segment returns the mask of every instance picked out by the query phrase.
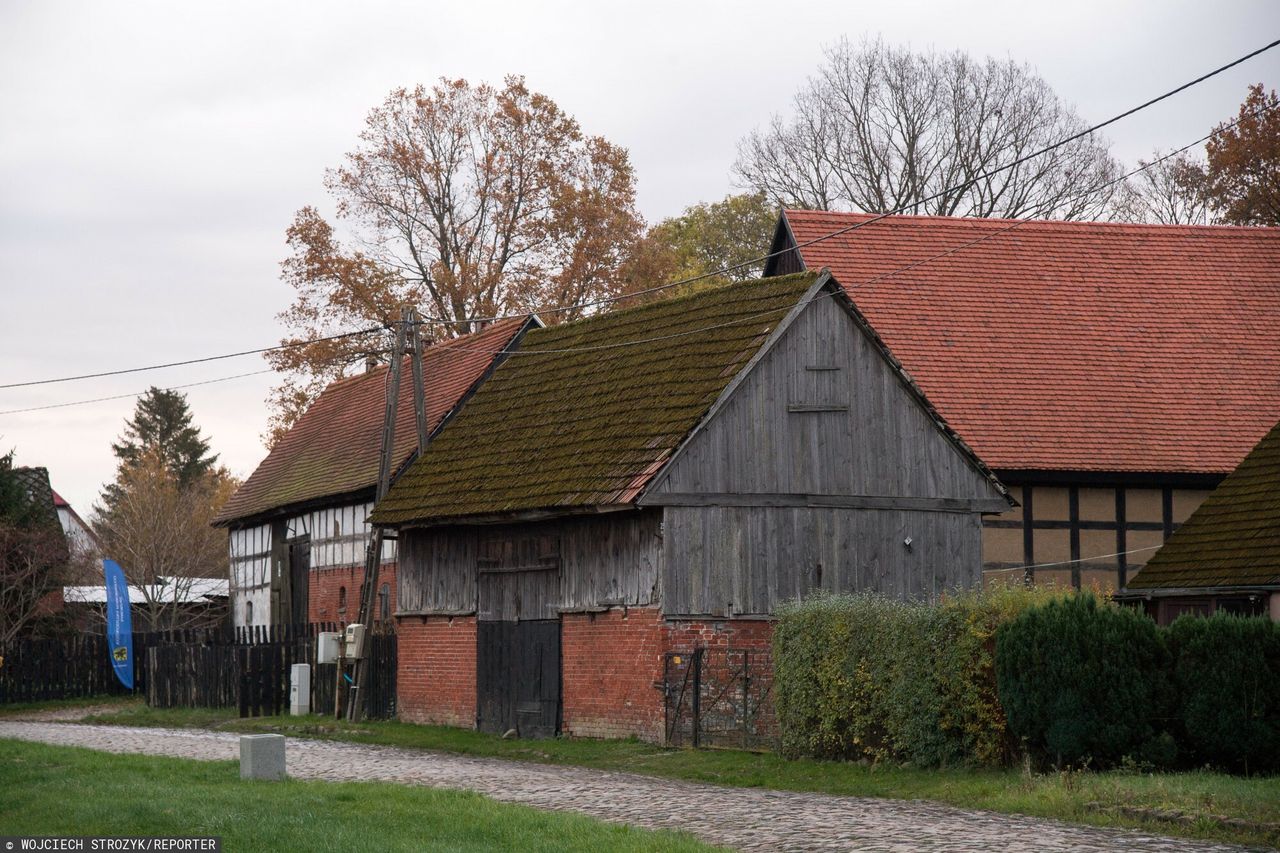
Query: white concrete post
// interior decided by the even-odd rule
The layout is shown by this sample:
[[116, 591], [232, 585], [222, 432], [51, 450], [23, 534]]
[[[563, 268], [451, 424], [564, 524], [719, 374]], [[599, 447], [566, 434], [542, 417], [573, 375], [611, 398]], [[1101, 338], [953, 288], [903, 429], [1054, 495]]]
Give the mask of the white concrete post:
[[241, 735], [240, 740], [240, 775], [242, 779], [255, 779], [276, 781], [284, 779], [286, 774], [285, 753], [285, 736], [276, 734], [262, 734], [258, 735]]

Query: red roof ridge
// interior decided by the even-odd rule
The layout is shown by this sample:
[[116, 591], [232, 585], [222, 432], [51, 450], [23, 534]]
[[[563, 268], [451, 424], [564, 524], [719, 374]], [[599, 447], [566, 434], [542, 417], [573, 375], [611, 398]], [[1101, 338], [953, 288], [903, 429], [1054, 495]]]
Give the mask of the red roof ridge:
[[924, 214], [892, 214], [886, 215], [846, 211], [829, 211], [799, 208], [784, 208], [783, 213], [788, 217], [815, 218], [824, 217], [883, 221], [909, 225], [935, 222], [958, 225], [979, 226], [987, 224], [1006, 225], [1018, 223], [1018, 227], [1105, 230], [1161, 231], [1165, 232], [1196, 231], [1211, 233], [1243, 232], [1253, 235], [1260, 234], [1280, 235], [1280, 226], [1206, 225], [1145, 223], [1135, 223], [1112, 221], [985, 217], [967, 217]]

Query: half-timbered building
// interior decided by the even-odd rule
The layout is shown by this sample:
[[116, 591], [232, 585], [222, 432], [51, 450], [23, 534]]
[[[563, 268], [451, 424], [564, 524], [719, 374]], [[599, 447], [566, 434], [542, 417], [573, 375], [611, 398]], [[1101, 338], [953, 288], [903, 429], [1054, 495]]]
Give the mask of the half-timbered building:
[[529, 332], [375, 507], [372, 523], [396, 528], [401, 548], [396, 615], [399, 641], [398, 707], [401, 718], [517, 733], [663, 737], [663, 654], [704, 645], [767, 647], [777, 606], [815, 592], [875, 591], [902, 598], [928, 598], [980, 582], [982, 514], [1005, 512], [1011, 501], [995, 477], [945, 423], [830, 274], [803, 273], [728, 286]]
[[[384, 365], [332, 383], [273, 448], [222, 509], [215, 523], [228, 528], [231, 566], [230, 591], [233, 622], [236, 626], [355, 621], [371, 531], [367, 519], [376, 491], [390, 369]], [[428, 347], [423, 352], [424, 398], [428, 428], [434, 435], [537, 319], [500, 321], [479, 332]], [[392, 458], [395, 473], [401, 470], [417, 451], [416, 412], [408, 359], [400, 381]], [[374, 619], [389, 623], [396, 587], [396, 542], [384, 541]]]
[[984, 569], [992, 579], [1032, 575], [1038, 582], [1120, 589], [1271, 427], [1280, 408], [1280, 237], [1278, 228], [1169, 226], [853, 214], [788, 210], [780, 216], [766, 275], [828, 267], [952, 427], [1006, 483], [1018, 506], [984, 520]]

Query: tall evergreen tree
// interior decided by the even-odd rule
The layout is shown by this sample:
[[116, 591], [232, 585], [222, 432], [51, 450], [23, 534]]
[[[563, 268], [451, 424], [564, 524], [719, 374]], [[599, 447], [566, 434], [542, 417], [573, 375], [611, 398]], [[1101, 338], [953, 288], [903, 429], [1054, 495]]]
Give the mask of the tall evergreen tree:
[[120, 485], [126, 473], [147, 455], [156, 454], [181, 488], [185, 489], [200, 481], [213, 470], [218, 455], [209, 453], [209, 441], [203, 437], [195, 423], [184, 393], [152, 387], [138, 399], [132, 418], [126, 419], [124, 431], [118, 442], [111, 445], [119, 462], [116, 480], [104, 486], [98, 514], [104, 517], [110, 514], [119, 501], [122, 493]]
[[136, 464], [144, 452], [153, 450], [159, 453], [170, 473], [177, 477], [181, 486], [186, 487], [210, 471], [218, 458], [217, 454], [209, 454], [209, 441], [201, 436], [199, 428], [193, 423], [193, 416], [186, 399], [186, 395], [176, 391], [161, 389], [153, 386], [138, 399], [133, 417], [126, 421], [124, 433], [119, 443], [113, 443], [112, 448], [122, 467]]

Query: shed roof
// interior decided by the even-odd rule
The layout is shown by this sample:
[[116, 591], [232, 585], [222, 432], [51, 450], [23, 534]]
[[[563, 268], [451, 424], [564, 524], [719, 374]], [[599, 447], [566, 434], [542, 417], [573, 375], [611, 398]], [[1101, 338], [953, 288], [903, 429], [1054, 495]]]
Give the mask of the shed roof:
[[[807, 269], [828, 267], [949, 424], [997, 471], [1015, 470], [1227, 474], [1270, 427], [1280, 407], [1280, 229], [1176, 226], [892, 216], [798, 250]], [[870, 220], [870, 215], [786, 210], [779, 228], [801, 244]]]
[[[215, 525], [272, 514], [316, 501], [372, 489], [377, 482], [389, 366], [333, 382], [271, 450], [266, 458], [238, 489], [216, 518]], [[500, 358], [520, 331], [537, 321], [530, 318], [498, 321], [481, 331], [425, 348], [423, 358], [425, 400], [429, 429], [435, 431]], [[392, 465], [400, 466], [415, 451], [417, 442], [411, 372], [407, 358], [401, 374]]]
[[1127, 584], [1129, 590], [1280, 585], [1280, 424], [1276, 424], [1239, 465], [1197, 509]]
[[517, 351], [496, 370], [449, 425], [399, 479], [371, 516], [374, 523], [393, 524], [432, 519], [624, 504], [633, 501], [819, 276], [803, 273], [712, 289], [527, 333]]

